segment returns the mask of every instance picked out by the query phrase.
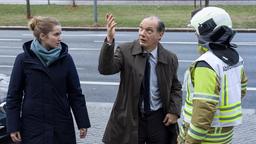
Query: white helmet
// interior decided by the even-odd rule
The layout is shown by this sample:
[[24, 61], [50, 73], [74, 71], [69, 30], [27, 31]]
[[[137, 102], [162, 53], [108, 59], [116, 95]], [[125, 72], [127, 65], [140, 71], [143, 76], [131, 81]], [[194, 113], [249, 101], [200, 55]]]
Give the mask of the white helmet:
[[231, 19], [229, 15], [224, 9], [216, 7], [205, 7], [197, 12], [192, 18], [189, 25], [195, 28], [197, 34], [199, 35], [203, 35], [207, 34], [211, 32], [215, 29], [221, 26], [226, 26], [232, 29], [232, 23]]

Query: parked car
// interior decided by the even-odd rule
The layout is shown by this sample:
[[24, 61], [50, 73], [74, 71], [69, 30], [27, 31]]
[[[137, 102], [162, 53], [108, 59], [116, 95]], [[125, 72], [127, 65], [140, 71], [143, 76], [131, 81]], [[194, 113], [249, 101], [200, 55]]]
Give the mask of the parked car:
[[6, 103], [6, 98], [8, 86], [9, 81], [9, 77], [3, 74], [0, 74], [0, 144], [12, 144], [11, 140], [10, 139], [9, 135], [6, 130], [6, 115], [5, 111]]

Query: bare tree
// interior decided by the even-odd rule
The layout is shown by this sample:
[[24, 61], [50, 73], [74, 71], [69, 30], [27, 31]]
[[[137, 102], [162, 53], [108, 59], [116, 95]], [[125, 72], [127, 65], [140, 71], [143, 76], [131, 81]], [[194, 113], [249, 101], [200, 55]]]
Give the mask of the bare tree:
[[30, 4], [30, 0], [26, 0], [27, 10], [27, 19], [30, 19], [32, 17], [31, 14]]
[[71, 0], [73, 1], [73, 5], [71, 6], [76, 7], [77, 6], [75, 0]]
[[[194, 0], [194, 9], [198, 8], [197, 7], [197, 2], [196, 1], [198, 0]], [[199, 0], [199, 6], [201, 9], [202, 5], [202, 0]]]
[[205, 7], [208, 7], [209, 5], [209, 0], [205, 0]]
[[[208, 7], [209, 5], [209, 1], [211, 0], [205, 0], [205, 7]], [[197, 7], [197, 3], [195, 2], [198, 0], [194, 0], [194, 9], [198, 8]], [[199, 6], [201, 9], [202, 5], [202, 0], [199, 0]]]

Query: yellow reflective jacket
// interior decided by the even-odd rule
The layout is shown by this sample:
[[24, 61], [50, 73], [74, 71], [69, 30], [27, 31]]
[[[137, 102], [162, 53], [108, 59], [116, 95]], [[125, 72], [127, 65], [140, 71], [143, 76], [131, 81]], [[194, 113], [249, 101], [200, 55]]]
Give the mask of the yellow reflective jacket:
[[[223, 127], [213, 126], [213, 122], [217, 115], [217, 112], [221, 111], [225, 113], [233, 113], [237, 115], [237, 119], [242, 117], [239, 113], [234, 113], [241, 106], [239, 102], [235, 103], [232, 105], [228, 105], [228, 107], [222, 106], [222, 108], [220, 103], [222, 98], [225, 94], [222, 90], [226, 88], [223, 85], [224, 78], [221, 78], [219, 73], [213, 68], [209, 64], [207, 60], [203, 62], [206, 63], [206, 66], [198, 66], [198, 61], [192, 64], [185, 74], [184, 83], [183, 83], [186, 94], [185, 105], [183, 111], [183, 115], [184, 119], [183, 123], [180, 127], [180, 132], [178, 140], [180, 144], [187, 143], [185, 144], [208, 143], [213, 143], [224, 144], [231, 143], [233, 132], [233, 125]], [[245, 96], [246, 92], [247, 82], [247, 77], [245, 73], [242, 64], [241, 69], [239, 75], [241, 95], [240, 93], [241, 97]], [[229, 119], [225, 119], [224, 115], [224, 120], [230, 123]], [[217, 58], [214, 62], [218, 62]], [[236, 120], [235, 117], [232, 119]]]

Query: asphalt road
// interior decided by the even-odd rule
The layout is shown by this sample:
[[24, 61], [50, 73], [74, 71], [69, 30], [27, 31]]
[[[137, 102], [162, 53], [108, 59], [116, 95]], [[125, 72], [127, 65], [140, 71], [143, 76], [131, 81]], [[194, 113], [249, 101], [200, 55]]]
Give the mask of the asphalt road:
[[[99, 75], [97, 68], [98, 64], [98, 58], [101, 46], [107, 32], [83, 31], [78, 31], [74, 32], [70, 31], [63, 31], [62, 37], [64, 42], [70, 46], [69, 51], [73, 57], [79, 74], [82, 88], [88, 102], [100, 102], [104, 103], [108, 102], [113, 103], [115, 99], [118, 87], [119, 78], [119, 74], [108, 76]], [[249, 80], [248, 84], [249, 90], [243, 104], [244, 108], [256, 109], [256, 99], [255, 95], [256, 89], [256, 72], [255, 63], [256, 45], [255, 36], [256, 38], [256, 33], [238, 33], [234, 38], [233, 42], [239, 45], [238, 51], [244, 59], [245, 63], [245, 67]], [[196, 52], [196, 36], [192, 33], [187, 33], [185, 32], [179, 33], [167, 32], [162, 40], [164, 47], [173, 52], [176, 53], [179, 59], [179, 68], [178, 75], [181, 81], [183, 81], [183, 74], [191, 62], [199, 56]], [[29, 31], [17, 30], [19, 31], [11, 30], [0, 30], [0, 73], [10, 75], [13, 63], [17, 54], [22, 52], [22, 45], [24, 42], [32, 39], [32, 33]], [[128, 41], [131, 41], [137, 38], [137, 32], [116, 32], [116, 40], [117, 44]]]

